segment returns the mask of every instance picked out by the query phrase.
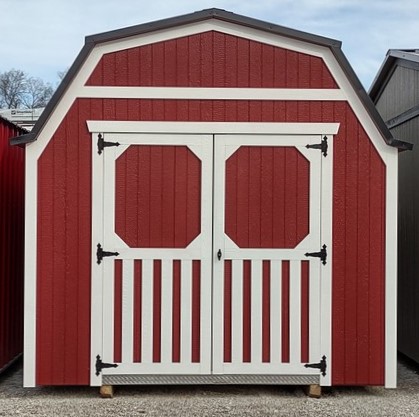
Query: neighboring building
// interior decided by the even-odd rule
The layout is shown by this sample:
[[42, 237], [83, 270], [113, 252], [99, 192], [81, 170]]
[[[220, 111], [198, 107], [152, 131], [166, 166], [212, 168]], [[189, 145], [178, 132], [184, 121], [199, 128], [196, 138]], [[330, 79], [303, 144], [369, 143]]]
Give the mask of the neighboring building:
[[212, 8], [192, 14], [90, 36], [31, 133], [12, 141], [26, 148], [26, 227], [25, 386], [180, 383], [249, 383], [396, 386], [396, 306], [397, 164], [399, 151], [410, 146], [392, 137], [340, 49], [340, 42]]
[[398, 245], [398, 347], [399, 351], [419, 363], [419, 335], [418, 331], [419, 315], [419, 50], [415, 49], [407, 50], [390, 50], [387, 55], [370, 89], [370, 95], [383, 119], [394, 136], [414, 144], [414, 152], [400, 153], [399, 166]]
[[34, 109], [0, 109], [0, 116], [12, 122], [16, 125], [20, 127], [29, 131], [32, 129], [37, 120], [38, 120], [44, 109], [45, 108], [38, 108]]
[[23, 134], [27, 132], [0, 116], [0, 372], [4, 370], [17, 358], [22, 354], [23, 348], [23, 287], [24, 247], [24, 149], [20, 147], [12, 147], [9, 143], [10, 138]]

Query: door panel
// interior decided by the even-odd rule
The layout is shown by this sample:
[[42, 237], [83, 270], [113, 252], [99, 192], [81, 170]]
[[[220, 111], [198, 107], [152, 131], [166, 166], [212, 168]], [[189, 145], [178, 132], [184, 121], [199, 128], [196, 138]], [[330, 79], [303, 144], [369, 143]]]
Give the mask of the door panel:
[[104, 191], [104, 233], [103, 246], [105, 250], [119, 252], [119, 257], [104, 259], [104, 284], [103, 361], [119, 364], [117, 368], [103, 369], [103, 375], [130, 374], [190, 373], [194, 374], [211, 373], [210, 334], [206, 331], [211, 325], [211, 300], [208, 296], [211, 292], [211, 251], [212, 189], [212, 136], [124, 135], [112, 135], [112, 140], [120, 142], [119, 148], [105, 148]]
[[214, 253], [222, 253], [221, 259], [214, 262], [213, 339], [214, 349], [213, 368], [214, 373], [266, 373], [307, 374], [319, 372], [303, 367], [310, 360], [318, 360], [320, 352], [320, 335], [316, 330], [320, 317], [320, 260], [305, 257], [305, 252], [320, 251], [320, 195], [321, 153], [304, 148], [308, 144], [319, 142], [319, 136], [290, 137], [244, 136], [220, 136], [215, 137], [215, 189], [219, 190], [214, 201]]

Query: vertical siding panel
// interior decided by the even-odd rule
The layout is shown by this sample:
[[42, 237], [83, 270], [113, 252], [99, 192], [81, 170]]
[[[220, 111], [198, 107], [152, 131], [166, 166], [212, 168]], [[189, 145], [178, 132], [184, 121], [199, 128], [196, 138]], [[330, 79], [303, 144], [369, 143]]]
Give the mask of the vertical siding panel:
[[120, 86], [125, 86], [129, 85], [128, 82], [128, 51], [126, 50], [122, 50], [115, 54], [115, 85]]
[[128, 72], [126, 81], [128, 86], [140, 86], [140, 61], [139, 48], [132, 48], [127, 50], [127, 70]]
[[289, 248], [294, 246], [297, 238], [298, 211], [297, 196], [297, 185], [296, 181], [297, 177], [297, 154], [295, 148], [290, 148], [286, 147], [285, 152], [285, 222], [284, 226], [285, 230], [285, 247]]
[[137, 201], [138, 213], [141, 217], [138, 219], [142, 225], [146, 225], [143, 229], [139, 228], [138, 233], [139, 243], [138, 247], [150, 247], [152, 242], [151, 241], [152, 237], [151, 233], [152, 229], [152, 213], [154, 212], [154, 208], [152, 205], [152, 197], [151, 199], [152, 186], [158, 186], [152, 183], [152, 177], [153, 175], [151, 167], [152, 164], [151, 157], [152, 159], [151, 146], [141, 146], [139, 151], [138, 166], [142, 170], [138, 173], [137, 192]]
[[150, 67], [151, 73], [152, 85], [161, 86], [165, 85], [164, 82], [164, 70], [165, 66], [164, 53], [164, 47], [165, 43], [161, 42], [152, 45], [152, 54], [151, 69]]
[[252, 298], [251, 291], [251, 260], [244, 260], [243, 265], [243, 362], [251, 362], [251, 302]]
[[102, 58], [103, 64], [103, 84], [106, 86], [115, 86], [116, 79], [115, 78], [115, 64], [116, 54], [110, 53], [106, 54], [104, 54]]
[[298, 80], [299, 76], [298, 67], [298, 58], [299, 54], [293, 51], [287, 50], [286, 53], [286, 83], [283, 87], [290, 88], [298, 88]]
[[213, 44], [212, 48], [213, 58], [213, 87], [226, 87], [226, 35], [218, 32], [213, 32]]
[[[71, 381], [72, 384], [89, 384], [90, 352], [90, 317], [91, 295], [91, 283], [90, 279], [91, 271], [91, 205], [90, 207], [92, 176], [91, 168], [92, 152], [92, 140], [86, 125], [83, 121], [88, 119], [92, 113], [91, 104], [91, 100], [87, 99], [85, 100], [80, 100], [79, 106], [78, 143], [78, 161], [79, 159], [78, 172], [80, 176], [78, 183], [78, 208], [77, 212], [78, 220], [78, 260], [79, 268], [77, 272], [79, 278], [78, 283], [78, 293], [73, 305], [77, 305], [78, 315], [77, 319], [78, 333], [78, 361], [77, 365], [78, 371], [77, 380]], [[73, 181], [77, 174], [74, 168], [68, 181]]]
[[150, 180], [149, 184], [150, 190], [150, 200], [149, 204], [150, 210], [150, 247], [161, 247], [162, 231], [162, 224], [154, 219], [162, 219], [162, 168], [163, 164], [162, 153], [162, 146], [150, 146]]
[[273, 88], [274, 86], [275, 67], [274, 62], [274, 52], [275, 48], [273, 46], [262, 44], [262, 51], [261, 64], [262, 68], [261, 83], [261, 87], [266, 88]]
[[283, 88], [287, 86], [287, 54], [285, 49], [279, 48], [274, 48], [274, 88]]
[[187, 150], [187, 190], [186, 188], [187, 196], [187, 211], [185, 220], [186, 238], [184, 245], [186, 246], [196, 235], [198, 231], [201, 232], [201, 174], [201, 162], [191, 151]]
[[310, 57], [310, 68], [309, 87], [312, 88], [322, 88], [322, 67], [324, 64], [321, 58], [315, 57]]
[[162, 210], [162, 215], [161, 220], [162, 226], [162, 237], [161, 246], [166, 247], [173, 247], [175, 244], [175, 223], [180, 220], [174, 217], [175, 197], [175, 157], [176, 147], [172, 146], [162, 146], [162, 154], [163, 158], [162, 169], [162, 186], [161, 190]]
[[358, 384], [368, 384], [369, 378], [369, 356], [364, 353], [369, 351], [369, 309], [370, 291], [369, 287], [370, 275], [370, 254], [369, 250], [370, 234], [370, 180], [370, 145], [367, 137], [364, 131], [360, 129], [359, 137], [358, 172], [358, 182], [357, 186], [358, 196], [358, 223], [357, 227], [358, 231], [358, 251], [357, 255], [358, 265], [358, 283], [357, 306], [356, 316], [357, 328], [357, 365], [358, 369], [357, 376], [357, 380]]
[[262, 44], [254, 42], [249, 42], [249, 59], [248, 57], [249, 64], [249, 87], [261, 88], [262, 84], [262, 65], [263, 67], [262, 58]]
[[225, 87], [233, 87], [237, 86], [238, 82], [238, 39], [235, 37], [225, 35], [226, 50], [225, 63]]
[[200, 347], [201, 331], [200, 325], [201, 319], [201, 262], [195, 259], [192, 264], [192, 329], [192, 363], [199, 363], [201, 358], [200, 357], [201, 345]]
[[250, 78], [249, 69], [249, 41], [241, 38], [237, 39], [237, 68], [238, 72], [237, 83], [237, 87], [249, 87], [249, 76]]
[[286, 175], [285, 152], [285, 148], [281, 147], [274, 148], [274, 159], [273, 164], [274, 176], [273, 189], [277, 190], [273, 196], [273, 213], [276, 213], [273, 217], [273, 243], [274, 247], [285, 247], [285, 216], [286, 198], [285, 189]]
[[225, 230], [229, 237], [236, 241], [238, 228], [237, 225], [237, 219], [238, 195], [238, 153], [236, 152], [228, 158], [225, 164], [225, 213], [224, 211], [225, 219]]
[[152, 58], [153, 60], [152, 53], [152, 45], [147, 45], [140, 48], [140, 86], [151, 86], [153, 82], [152, 75]]
[[62, 358], [64, 362], [65, 376], [64, 382], [70, 383], [77, 380], [77, 366], [74, 366], [74, 353], [78, 351], [78, 309], [74, 308], [74, 304], [78, 297], [78, 280], [71, 279], [72, 274], [79, 275], [79, 253], [78, 249], [79, 231], [79, 191], [78, 176], [73, 174], [79, 170], [79, 143], [78, 139], [79, 133], [78, 129], [79, 123], [78, 110], [79, 104], [77, 101], [72, 108], [65, 121], [66, 131], [66, 165], [59, 168], [64, 172], [66, 185], [64, 214], [66, 221], [65, 246], [65, 297], [64, 301], [65, 309], [65, 315], [64, 320], [60, 323], [64, 331], [64, 338], [65, 348], [62, 352]]
[[358, 272], [358, 262], [357, 258], [358, 250], [358, 232], [357, 228], [358, 216], [358, 197], [357, 193], [358, 175], [358, 137], [359, 133], [357, 121], [351, 111], [347, 116], [347, 140], [350, 145], [346, 147], [346, 167], [345, 178], [346, 182], [345, 191], [345, 219], [346, 223], [345, 228], [345, 292], [345, 346], [346, 350], [345, 361], [345, 379], [352, 381], [357, 381], [357, 372], [358, 368], [357, 359], [357, 323], [354, 319], [357, 309], [357, 301], [359, 288], [357, 278]]
[[274, 193], [273, 174], [274, 167], [273, 164], [273, 159], [274, 147], [261, 147], [261, 176], [260, 193], [261, 215], [261, 220], [260, 229], [261, 239], [260, 246], [266, 248], [273, 247], [273, 220], [276, 214], [273, 210], [273, 197]]
[[87, 86], [99, 86], [104, 85], [103, 80], [103, 64], [104, 60], [102, 59], [101, 59], [94, 70], [93, 71], [86, 83]]
[[249, 219], [252, 220], [248, 222], [249, 235], [249, 247], [253, 247], [255, 248], [260, 247], [261, 243], [261, 147], [249, 147], [249, 184], [248, 188], [249, 210]]
[[183, 147], [178, 147], [176, 150], [175, 175], [175, 218], [176, 220], [174, 225], [175, 241], [176, 245], [184, 245], [187, 239], [187, 215], [188, 217], [187, 203], [185, 197], [187, 194], [188, 172], [188, 159], [187, 150]]
[[385, 204], [386, 170], [383, 162], [377, 152], [370, 143], [370, 161], [371, 165], [370, 190], [370, 240], [369, 244], [370, 258], [370, 279], [369, 283], [370, 287], [368, 304], [369, 314], [369, 326], [370, 330], [369, 339], [369, 349], [366, 354], [369, 356], [370, 384], [383, 385], [385, 376], [384, 370], [385, 362], [385, 289], [385, 228], [386, 220], [385, 216], [386, 212]]
[[200, 35], [194, 35], [189, 37], [189, 72], [188, 70], [189, 77], [188, 82], [189, 82], [188, 86], [193, 87], [201, 87], [201, 81], [200, 77], [201, 71], [201, 64]]
[[309, 56], [305, 54], [300, 53], [299, 55], [298, 53], [298, 88], [310, 88], [310, 66], [311, 60]]
[[161, 362], [161, 297], [162, 281], [161, 274], [162, 264], [161, 260], [154, 260], [153, 265], [153, 321], [152, 319], [153, 327], [153, 362], [157, 363]]
[[223, 351], [224, 353], [223, 360], [225, 362], [232, 362], [232, 261], [227, 259], [224, 263], [224, 308], [223, 312], [224, 318], [223, 323], [224, 321], [223, 331], [224, 329], [223, 340], [224, 347]]
[[297, 153], [296, 174], [297, 205], [296, 212], [297, 223], [296, 226], [296, 233], [297, 239], [293, 242], [300, 242], [309, 232], [309, 220], [310, 204], [309, 200], [310, 192], [310, 166], [306, 159]]
[[237, 210], [237, 229], [236, 236], [239, 241], [249, 243], [249, 203], [250, 205], [248, 189], [250, 183], [249, 172], [249, 148], [245, 148], [248, 150], [238, 153], [237, 164], [237, 207], [241, 207], [241, 210]]
[[176, 86], [177, 80], [177, 61], [176, 44], [176, 40], [170, 40], [163, 43], [164, 51], [164, 68], [163, 66], [164, 74], [164, 80], [162, 85], [169, 86]]
[[176, 40], [176, 49], [177, 53], [176, 66], [177, 71], [176, 72], [177, 77], [176, 86], [189, 86], [189, 70], [188, 72], [189, 64], [189, 52], [188, 37], [183, 37], [185, 38], [180, 38]]
[[205, 32], [200, 35], [200, 71], [201, 87], [214, 87], [214, 80], [213, 73], [214, 67], [213, 32]]
[[345, 344], [345, 276], [344, 272], [345, 264], [345, 219], [346, 215], [345, 186], [347, 131], [347, 108], [345, 103], [338, 103], [335, 106], [336, 119], [341, 121], [339, 132], [334, 141], [334, 161], [333, 174], [334, 178], [333, 191], [333, 234], [332, 291], [333, 296], [332, 325], [332, 384], [345, 384], [345, 355], [346, 351]]

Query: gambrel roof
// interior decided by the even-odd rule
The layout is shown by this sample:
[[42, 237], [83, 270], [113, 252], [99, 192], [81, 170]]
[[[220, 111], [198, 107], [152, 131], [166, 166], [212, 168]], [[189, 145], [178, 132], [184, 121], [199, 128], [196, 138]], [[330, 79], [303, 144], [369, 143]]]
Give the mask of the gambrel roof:
[[336, 40], [299, 31], [263, 21], [243, 16], [220, 9], [213, 8], [189, 14], [102, 33], [86, 37], [84, 46], [50, 101], [30, 134], [12, 139], [11, 144], [20, 144], [29, 143], [37, 140], [38, 135], [61, 99], [72, 81], [83, 65], [92, 50], [98, 45], [148, 33], [201, 22], [212, 19], [238, 25], [316, 45], [329, 48], [346, 76], [355, 92], [383, 138], [388, 145], [401, 149], [411, 149], [411, 144], [395, 139], [392, 135], [381, 118], [367, 93], [357, 77], [341, 49], [341, 42]]

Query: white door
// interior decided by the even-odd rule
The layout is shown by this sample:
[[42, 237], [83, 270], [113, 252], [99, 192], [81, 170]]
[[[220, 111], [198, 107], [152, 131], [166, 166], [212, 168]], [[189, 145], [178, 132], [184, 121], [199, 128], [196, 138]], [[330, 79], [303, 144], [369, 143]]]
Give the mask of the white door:
[[[102, 384], [101, 376], [172, 375], [272, 374], [281, 375], [319, 375], [319, 369], [306, 367], [306, 363], [319, 363], [322, 356], [330, 357], [330, 262], [323, 265], [320, 259], [305, 254], [319, 252], [324, 244], [330, 242], [330, 206], [324, 202], [331, 198], [331, 181], [325, 181], [325, 167], [330, 170], [331, 165], [318, 149], [305, 148], [321, 141], [321, 135], [259, 135], [105, 134], [97, 140], [111, 143], [93, 156], [93, 226], [92, 249], [95, 258], [92, 263], [92, 357], [96, 365], [91, 372], [92, 385]], [[330, 373], [321, 383], [329, 384]], [[326, 325], [321, 325], [321, 317], [326, 317]]]
[[213, 244], [214, 262], [213, 337], [214, 354], [213, 361], [213, 372], [219, 374], [275, 374], [292, 375], [319, 374], [319, 369], [304, 367], [309, 362], [319, 363], [322, 356], [320, 332], [320, 276], [323, 265], [319, 258], [306, 256], [307, 253], [319, 252], [324, 243], [321, 238], [321, 173], [322, 153], [317, 149], [307, 149], [306, 145], [320, 142], [320, 136], [220, 136], [215, 137], [214, 204], [214, 240]]

